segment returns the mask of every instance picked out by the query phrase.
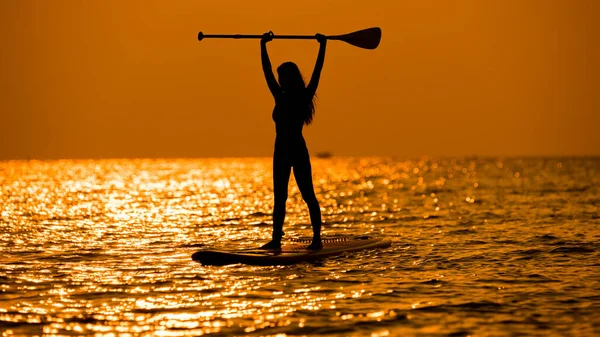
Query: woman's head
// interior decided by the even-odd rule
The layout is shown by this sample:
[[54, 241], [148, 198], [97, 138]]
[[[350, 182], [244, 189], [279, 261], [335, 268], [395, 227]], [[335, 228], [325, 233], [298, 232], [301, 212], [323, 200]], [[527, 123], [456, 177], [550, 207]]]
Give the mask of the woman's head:
[[282, 89], [287, 92], [299, 92], [305, 89], [305, 83], [298, 67], [295, 63], [291, 62], [285, 62], [279, 66], [277, 70], [279, 79], [279, 83]]
[[305, 124], [310, 124], [315, 113], [314, 102], [314, 97], [305, 97], [306, 85], [298, 66], [292, 62], [286, 62], [277, 67], [280, 88], [296, 102], [294, 103], [300, 105], [298, 111], [303, 116], [300, 116]]

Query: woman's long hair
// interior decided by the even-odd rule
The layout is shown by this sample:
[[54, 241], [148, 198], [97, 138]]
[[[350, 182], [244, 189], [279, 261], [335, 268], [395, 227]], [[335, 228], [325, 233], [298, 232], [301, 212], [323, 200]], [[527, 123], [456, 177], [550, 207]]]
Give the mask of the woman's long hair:
[[306, 85], [298, 66], [292, 62], [285, 62], [278, 67], [277, 70], [279, 79], [279, 83], [283, 91], [287, 94], [294, 104], [298, 106], [299, 110], [293, 109], [302, 115], [299, 116], [302, 120], [304, 124], [308, 125], [312, 122], [315, 112], [315, 106], [316, 94], [312, 97], [306, 97]]

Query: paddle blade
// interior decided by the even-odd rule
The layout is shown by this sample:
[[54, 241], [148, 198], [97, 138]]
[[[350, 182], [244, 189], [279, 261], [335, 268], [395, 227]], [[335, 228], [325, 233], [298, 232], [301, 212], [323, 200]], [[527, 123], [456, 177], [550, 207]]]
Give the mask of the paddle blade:
[[348, 43], [354, 46], [366, 49], [376, 49], [380, 42], [382, 33], [380, 27], [375, 27], [366, 29], [343, 35], [333, 36], [329, 36], [328, 39], [333, 40], [340, 40]]

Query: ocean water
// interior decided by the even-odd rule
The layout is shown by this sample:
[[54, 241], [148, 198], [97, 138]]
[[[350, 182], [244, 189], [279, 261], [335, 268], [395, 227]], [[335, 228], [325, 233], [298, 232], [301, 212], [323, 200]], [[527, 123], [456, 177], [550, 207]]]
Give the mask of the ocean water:
[[[311, 263], [269, 267], [234, 265], [221, 267], [200, 265], [189, 257], [203, 247], [256, 247], [270, 238], [272, 199], [271, 162], [269, 158], [158, 160], [0, 161], [0, 335], [5, 336], [306, 336], [600, 336], [600, 158], [334, 158], [313, 160], [313, 176], [325, 223], [324, 235], [385, 235], [394, 241], [391, 247], [335, 257]], [[308, 213], [292, 178], [285, 237], [311, 236]]]

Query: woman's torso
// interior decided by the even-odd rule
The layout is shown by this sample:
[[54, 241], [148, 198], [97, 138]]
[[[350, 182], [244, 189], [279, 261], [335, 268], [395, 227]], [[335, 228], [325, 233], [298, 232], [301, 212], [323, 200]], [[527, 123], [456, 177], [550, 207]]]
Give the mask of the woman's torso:
[[307, 149], [302, 133], [304, 121], [304, 117], [308, 108], [308, 104], [303, 101], [307, 98], [295, 98], [290, 97], [284, 93], [275, 98], [276, 103], [273, 112], [272, 117], [275, 123], [276, 129], [276, 135], [275, 148], [276, 152], [281, 151], [299, 151]]

